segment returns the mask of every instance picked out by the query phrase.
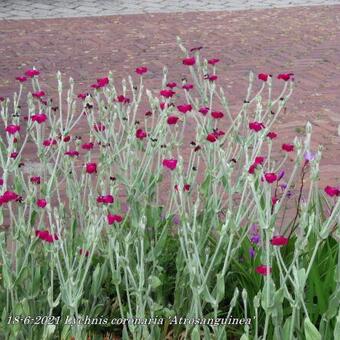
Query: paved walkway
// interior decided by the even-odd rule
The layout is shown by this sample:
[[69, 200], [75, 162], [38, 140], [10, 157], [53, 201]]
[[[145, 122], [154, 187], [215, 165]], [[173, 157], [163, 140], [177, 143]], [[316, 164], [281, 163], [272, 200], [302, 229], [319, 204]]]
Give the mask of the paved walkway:
[[0, 19], [22, 19], [75, 17], [98, 16], [151, 13], [162, 12], [179, 12], [202, 11], [238, 10], [247, 9], [276, 8], [298, 6], [327, 5], [340, 4], [340, 0], [39, 0], [35, 1], [29, 0], [0, 0]]
[[[41, 86], [50, 98], [55, 99], [56, 82], [55, 75], [58, 70], [62, 71], [65, 87], [69, 76], [74, 77], [76, 93], [88, 92], [90, 85], [98, 78], [106, 76], [109, 70], [113, 70], [117, 84], [121, 78], [133, 73], [136, 66], [145, 65], [150, 70], [145, 78], [145, 86], [159, 94], [163, 64], [169, 68], [169, 81], [180, 83], [183, 76], [187, 76], [187, 68], [181, 64], [182, 56], [176, 44], [176, 36], [181, 36], [185, 45], [189, 48], [203, 46], [202, 53], [204, 58], [219, 58], [218, 71], [218, 85], [223, 86], [234, 113], [241, 106], [245, 94], [249, 71], [269, 73], [275, 75], [286, 72], [295, 74], [295, 91], [287, 106], [287, 111], [276, 124], [275, 128], [279, 135], [276, 145], [277, 153], [282, 142], [290, 143], [303, 129], [307, 120], [312, 122], [314, 131], [312, 143], [314, 151], [319, 143], [325, 146], [320, 172], [321, 185], [340, 185], [339, 164], [340, 138], [336, 132], [340, 121], [340, 5], [266, 9], [238, 11], [198, 12], [185, 13], [184, 4], [189, 3], [184, 0], [177, 7], [182, 13], [155, 13], [67, 19], [31, 20], [0, 20], [0, 96], [11, 98], [18, 87], [15, 77], [23, 74], [25, 70], [34, 66], [41, 71]], [[24, 0], [0, 0], [0, 6], [15, 9], [13, 5]], [[35, 150], [28, 145], [25, 161], [33, 160]], [[88, 130], [85, 119], [75, 133], [79, 135]], [[18, 13], [17, 18], [28, 16], [30, 12], [30, 2], [26, 2], [25, 13]], [[64, 4], [65, 13], [59, 12], [58, 17], [69, 13], [65, 2], [55, 0], [53, 4]], [[275, 79], [274, 90], [278, 94], [282, 83]], [[188, 133], [184, 152], [189, 150], [191, 137]], [[58, 15], [50, 9], [45, 15]], [[143, 107], [138, 114], [143, 115], [145, 111]], [[42, 13], [37, 8], [35, 17]], [[80, 15], [94, 14], [95, 10]], [[66, 4], [78, 4], [71, 0]], [[165, 4], [171, 1], [156, 1]], [[178, 102], [185, 100], [182, 95]], [[178, 4], [177, 0], [173, 0], [172, 4]], [[187, 9], [195, 10], [193, 5]], [[151, 2], [144, 1], [143, 6]], [[7, 18], [12, 12], [7, 11]]]
[[[0, 96], [12, 96], [18, 87], [15, 77], [21, 75], [28, 68], [35, 66], [41, 71], [41, 83], [45, 92], [51, 97], [55, 93], [56, 83], [55, 75], [58, 70], [62, 72], [64, 81], [72, 75], [76, 83], [76, 93], [88, 91], [90, 85], [98, 78], [107, 75], [109, 70], [113, 70], [116, 80], [133, 73], [136, 66], [147, 65], [150, 71], [146, 78], [146, 87], [158, 93], [161, 83], [163, 65], [168, 65], [170, 81], [180, 82], [183, 76], [187, 76], [187, 70], [181, 63], [181, 53], [176, 44], [176, 36], [181, 36], [186, 47], [203, 46], [202, 53], [205, 58], [219, 58], [218, 71], [218, 84], [224, 88], [230, 103], [236, 110], [242, 102], [246, 89], [249, 71], [270, 73], [276, 75], [282, 72], [293, 72], [295, 76], [295, 91], [289, 102], [286, 113], [275, 126], [281, 138], [278, 142], [291, 142], [294, 136], [302, 130], [307, 120], [312, 121], [314, 128], [313, 147], [320, 143], [325, 144], [321, 181], [332, 185], [339, 184], [339, 165], [340, 139], [337, 134], [337, 128], [340, 121], [340, 17], [340, 5], [246, 11], [201, 12], [135, 15], [40, 20], [0, 21]], [[281, 84], [276, 79], [274, 88], [278, 93]], [[84, 122], [83, 129], [88, 125]]]

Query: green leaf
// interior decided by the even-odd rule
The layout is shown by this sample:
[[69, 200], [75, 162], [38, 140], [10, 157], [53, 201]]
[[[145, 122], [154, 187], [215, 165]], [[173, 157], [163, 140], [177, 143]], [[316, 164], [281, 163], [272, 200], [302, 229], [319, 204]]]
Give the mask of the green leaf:
[[223, 273], [219, 273], [218, 275], [217, 273], [216, 293], [216, 301], [217, 303], [221, 302], [224, 297], [225, 293], [225, 287], [224, 276], [221, 274]]
[[289, 339], [290, 334], [290, 330], [292, 321], [292, 317], [291, 316], [287, 318], [284, 324], [283, 328], [283, 332], [282, 339]]
[[[275, 285], [271, 277], [267, 277], [263, 280], [265, 281], [262, 292], [261, 297], [261, 305], [264, 310], [267, 310], [273, 307], [274, 303]], [[267, 293], [267, 289], [269, 289], [269, 296]]]
[[340, 339], [340, 308], [339, 311], [338, 315], [336, 319], [336, 323], [334, 331], [334, 339]]
[[42, 196], [46, 196], [47, 192], [47, 183], [43, 183], [40, 185], [41, 195]]
[[98, 263], [93, 273], [92, 278], [91, 292], [93, 295], [94, 296], [98, 296], [98, 290], [101, 285], [101, 281], [99, 277], [100, 268], [101, 268], [100, 264]]
[[30, 219], [30, 226], [32, 227], [34, 226], [37, 215], [37, 211], [34, 211], [33, 209]]
[[13, 283], [16, 285], [20, 285], [23, 281], [24, 280], [25, 280], [29, 273], [28, 267], [26, 266], [24, 267], [20, 270], [19, 274], [16, 278], [15, 282]]
[[25, 299], [21, 300], [21, 303], [23, 311], [25, 316], [29, 316], [31, 314], [30, 311], [29, 305], [27, 299], [28, 298], [23, 298]]
[[191, 340], [201, 340], [199, 328], [198, 326], [195, 326], [191, 334]]
[[207, 286], [205, 285], [203, 289], [202, 296], [203, 294], [203, 299], [207, 302], [213, 305], [217, 302], [216, 301], [212, 296], [208, 290]]
[[113, 271], [112, 272], [112, 283], [117, 286], [118, 285], [121, 283], [121, 277], [120, 272], [119, 270], [115, 270]]
[[152, 289], [156, 289], [158, 287], [162, 285], [162, 281], [156, 276], [153, 275], [149, 277], [149, 283]]
[[21, 179], [19, 176], [15, 176], [14, 181], [15, 192], [20, 193], [22, 193], [22, 188], [23, 188], [22, 184]]
[[148, 260], [152, 258], [159, 258], [159, 257], [164, 251], [164, 247], [166, 243], [168, 235], [168, 229], [166, 225], [162, 231], [161, 235], [155, 244], [155, 246], [150, 251], [150, 252], [147, 257], [148, 259]]
[[2, 274], [3, 278], [4, 286], [6, 289], [11, 289], [12, 285], [12, 282], [10, 274], [7, 268], [7, 264], [4, 262], [2, 266]]
[[336, 315], [338, 308], [340, 304], [340, 291], [335, 291], [331, 296], [328, 304], [328, 308], [325, 314], [326, 318], [329, 320], [330, 320]]
[[304, 321], [304, 327], [305, 335], [306, 339], [311, 340], [320, 340], [322, 339], [321, 335], [317, 329], [313, 324], [307, 316]]
[[202, 182], [201, 187], [201, 191], [205, 197], [206, 195], [207, 197], [208, 193], [211, 183], [211, 177], [209, 173], [208, 173], [204, 181]]

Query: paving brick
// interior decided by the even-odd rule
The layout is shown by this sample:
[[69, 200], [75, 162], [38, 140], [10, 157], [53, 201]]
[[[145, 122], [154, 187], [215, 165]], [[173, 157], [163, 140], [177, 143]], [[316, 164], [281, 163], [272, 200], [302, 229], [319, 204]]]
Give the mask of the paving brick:
[[[315, 128], [312, 143], [314, 150], [319, 143], [326, 145], [321, 166], [321, 186], [328, 183], [332, 185], [339, 185], [339, 138], [337, 134], [337, 126], [339, 122], [340, 92], [340, 33], [339, 29], [340, 5], [246, 11], [224, 12], [198, 12], [115, 16], [67, 19], [0, 21], [0, 76], [0, 96], [10, 96], [18, 88], [14, 78], [27, 68], [35, 66], [42, 71], [42, 86], [52, 97], [55, 90], [55, 71], [61, 70], [66, 80], [70, 75], [75, 79], [77, 91], [88, 90], [90, 84], [98, 78], [106, 75], [112, 69], [117, 80], [133, 73], [136, 66], [147, 65], [151, 74], [145, 78], [146, 88], [160, 89], [163, 65], [168, 65], [169, 79], [178, 82], [187, 71], [181, 62], [181, 55], [176, 43], [176, 36], [180, 35], [188, 48], [203, 45], [202, 56], [209, 58], [216, 57], [222, 59], [218, 66], [218, 85], [224, 88], [234, 113], [242, 103], [246, 90], [248, 73], [251, 69], [256, 73], [267, 72], [276, 75], [281, 72], [294, 72], [296, 88], [287, 106], [287, 111], [274, 127], [279, 133], [278, 145], [283, 142], [291, 142], [296, 133], [296, 127], [304, 127], [306, 121], [310, 120]], [[274, 93], [278, 93], [283, 83], [274, 78]], [[80, 124], [79, 130], [84, 132], [86, 124]]]
[[[105, 10], [105, 14], [118, 14], [169, 12], [207, 11], [251, 9], [268, 8], [310, 5], [325, 5], [340, 4], [340, 0], [244, 0], [165, 0], [161, 1], [157, 0], [126, 0], [122, 1], [114, 0], [74, 0], [70, 1], [66, 0], [42, 0], [38, 1], [16, 0], [1, 0], [0, 10], [6, 8], [11, 10], [6, 17], [18, 19], [22, 18], [33, 17], [36, 15], [35, 11], [37, 8], [50, 10], [48, 17], [68, 17], [73, 14], [72, 9], [80, 8], [80, 12], [76, 15], [89, 16], [98, 15]], [[24, 14], [20, 13], [23, 9], [31, 14]], [[106, 12], [106, 10], [110, 10], [110, 13]]]

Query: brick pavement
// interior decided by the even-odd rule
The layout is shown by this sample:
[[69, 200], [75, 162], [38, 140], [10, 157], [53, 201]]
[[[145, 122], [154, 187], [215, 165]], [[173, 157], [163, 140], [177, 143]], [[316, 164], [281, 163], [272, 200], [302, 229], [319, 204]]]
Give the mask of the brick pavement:
[[167, 12], [209, 11], [251, 9], [286, 7], [298, 6], [327, 5], [340, 4], [340, 0], [34, 0], [1, 0], [0, 5], [0, 19], [22, 19], [70, 17], [102, 16], [120, 14], [133, 14], [144, 13]]
[[[340, 6], [328, 6], [248, 11], [133, 15], [91, 18], [9, 21], [0, 21], [0, 96], [10, 96], [17, 87], [14, 78], [33, 65], [42, 71], [41, 81], [46, 92], [52, 94], [56, 84], [55, 73], [59, 69], [65, 78], [72, 76], [75, 80], [77, 93], [88, 89], [89, 84], [113, 70], [117, 80], [132, 73], [136, 66], [147, 65], [151, 72], [146, 78], [146, 87], [159, 91], [163, 64], [169, 67], [169, 79], [179, 82], [187, 70], [181, 63], [181, 56], [176, 44], [176, 36], [180, 35], [187, 47], [204, 46], [202, 53], [204, 57], [216, 57], [221, 59], [218, 69], [218, 84], [224, 87], [233, 108], [239, 107], [243, 101], [249, 71], [270, 73], [295, 72], [295, 91], [287, 106], [287, 112], [276, 125], [280, 138], [279, 142], [290, 142], [309, 119], [314, 127], [313, 147], [321, 142], [325, 147], [321, 168], [321, 185], [329, 184], [334, 185], [339, 184], [339, 164], [340, 138], [337, 134], [337, 127], [340, 122], [340, 47], [339, 43]], [[274, 86], [276, 93], [280, 83]]]

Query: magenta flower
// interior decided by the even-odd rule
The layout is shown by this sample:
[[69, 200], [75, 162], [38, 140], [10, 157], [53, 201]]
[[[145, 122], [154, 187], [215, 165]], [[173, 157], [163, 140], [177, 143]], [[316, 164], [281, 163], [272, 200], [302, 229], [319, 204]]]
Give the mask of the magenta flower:
[[93, 149], [94, 145], [91, 141], [90, 143], [86, 143], [82, 144], [81, 148], [85, 150], [89, 150]]
[[38, 176], [34, 176], [30, 178], [30, 182], [34, 184], [40, 184], [41, 182], [41, 178]]
[[209, 108], [207, 107], [203, 107], [199, 109], [199, 112], [203, 115], [205, 116], [209, 111]]
[[170, 82], [166, 84], [166, 86], [172, 89], [176, 87], [178, 85], [174, 82]]
[[22, 83], [28, 80], [27, 79], [25, 76], [18, 76], [20, 77], [16, 77], [15, 79]]
[[225, 135], [225, 132], [221, 130], [217, 129], [213, 129], [213, 134], [216, 138], [220, 138], [218, 137]]
[[38, 113], [36, 114], [35, 114], [31, 116], [31, 120], [37, 122], [39, 124], [40, 124], [46, 121], [47, 119], [47, 115], [43, 113]]
[[79, 93], [77, 97], [82, 100], [85, 100], [88, 94], [89, 93], [80, 93], [80, 95]]
[[272, 200], [272, 206], [274, 206], [278, 201], [279, 203], [279, 199], [276, 197], [272, 197], [271, 202]]
[[254, 163], [249, 167], [248, 172], [250, 174], [254, 174], [255, 172], [256, 167], [257, 169], [257, 165], [258, 164]]
[[86, 173], [90, 174], [98, 172], [97, 171], [97, 164], [95, 163], [87, 163], [86, 166]]
[[283, 236], [274, 236], [270, 241], [271, 244], [275, 246], [280, 246], [287, 245], [288, 243], [288, 238], [287, 238]]
[[331, 197], [338, 196], [340, 196], [340, 190], [335, 187], [330, 186], [326, 186], [324, 190], [327, 195]]
[[35, 233], [36, 237], [38, 237], [40, 239], [49, 243], [53, 243], [54, 241], [58, 240], [58, 238], [57, 234], [52, 235], [48, 230], [36, 230]]
[[249, 123], [249, 128], [254, 131], [257, 132], [258, 132], [263, 129], [265, 128], [264, 124], [260, 122], [253, 122]]
[[211, 111], [211, 116], [215, 119], [220, 119], [224, 117], [224, 114], [221, 112], [217, 111], [213, 111], [212, 113]]
[[257, 156], [255, 159], [254, 163], [257, 164], [258, 164], [262, 165], [265, 159], [265, 157], [261, 156]]
[[85, 255], [83, 256], [88, 257], [90, 253], [89, 250], [84, 251], [82, 248], [81, 248], [79, 252], [80, 255]]
[[274, 173], [265, 173], [265, 178], [268, 183], [272, 183], [276, 181], [277, 179], [277, 175]]
[[26, 76], [31, 78], [35, 76], [37, 76], [41, 73], [39, 71], [34, 69], [29, 69], [31, 70], [27, 70], [25, 73]]
[[182, 86], [183, 89], [188, 91], [192, 89], [193, 89], [194, 85], [193, 87], [193, 84], [186, 84]]
[[1, 203], [7, 203], [11, 201], [16, 201], [20, 196], [14, 192], [10, 191], [6, 191], [0, 196], [1, 200]]
[[267, 81], [269, 76], [271, 77], [271, 75], [263, 73], [259, 73], [261, 74], [258, 74], [258, 79], [261, 80], [265, 82]]
[[141, 66], [142, 67], [137, 67], [135, 71], [138, 75], [142, 75], [148, 71], [147, 67]]
[[97, 83], [99, 87], [104, 87], [109, 84], [109, 79], [108, 77], [104, 77], [104, 78], [97, 79]]
[[174, 170], [176, 168], [177, 164], [177, 160], [175, 159], [164, 159], [162, 163], [164, 167], [169, 168], [167, 169]]
[[256, 272], [261, 275], [265, 276], [271, 273], [272, 272], [272, 268], [268, 266], [265, 265], [261, 265], [256, 267]]
[[103, 131], [106, 129], [105, 125], [99, 122], [99, 123], [94, 124], [93, 127], [96, 132]]
[[180, 112], [185, 114], [186, 113], [191, 111], [192, 110], [192, 106], [189, 104], [185, 104], [181, 105], [178, 105], [177, 108]]
[[219, 59], [213, 58], [208, 60], [208, 64], [213, 65], [214, 65], [220, 61]]
[[193, 66], [195, 63], [196, 62], [195, 57], [188, 57], [182, 60], [183, 65], [189, 66]]
[[98, 196], [96, 201], [99, 203], [110, 204], [114, 202], [114, 199], [112, 195], [101, 195], [103, 196]]
[[107, 216], [107, 220], [109, 225], [112, 225], [114, 223], [121, 223], [123, 219], [124, 218], [120, 215], [114, 215], [109, 213]]
[[179, 118], [176, 116], [169, 116], [167, 119], [167, 123], [170, 125], [174, 125], [178, 122]]
[[204, 46], [199, 46], [197, 47], [192, 48], [191, 47], [190, 52], [200, 51], [203, 47]]
[[274, 132], [269, 132], [267, 135], [267, 137], [271, 139], [275, 139], [277, 136], [278, 135]]
[[[288, 73], [290, 74], [279, 74], [277, 77], [277, 79], [281, 79], [285, 81], [288, 81], [291, 77], [291, 76], [295, 75], [292, 73]], [[294, 79], [293, 77], [292, 80]]]
[[20, 126], [18, 125], [8, 125], [5, 130], [10, 134], [15, 134], [15, 133], [20, 131]]
[[292, 144], [283, 144], [282, 146], [282, 150], [287, 152], [291, 152], [294, 151], [294, 145]]
[[172, 97], [175, 93], [173, 90], [165, 89], [160, 91], [160, 95], [166, 98], [168, 98]]
[[44, 96], [45, 96], [45, 92], [41, 90], [42, 91], [39, 91], [32, 93], [32, 96], [36, 98], [40, 98]]
[[257, 157], [256, 157], [253, 164], [249, 167], [248, 172], [249, 174], [253, 174], [255, 173], [255, 169], [256, 169], [258, 165], [262, 165], [264, 161], [265, 158], [263, 156], [259, 156]]
[[213, 143], [217, 141], [217, 136], [216, 138], [215, 134], [211, 133], [207, 135], [206, 140], [212, 143]]
[[70, 156], [70, 157], [74, 157], [79, 156], [79, 152], [75, 150], [70, 150], [68, 151], [67, 151], [63, 154]]
[[140, 128], [141, 129], [137, 129], [136, 131], [136, 135], [135, 133], [136, 138], [142, 140], [147, 137], [147, 132], [144, 130]]
[[51, 138], [47, 139], [43, 141], [43, 145], [46, 147], [57, 144], [57, 141], [54, 139]]
[[127, 104], [130, 102], [130, 99], [124, 96], [124, 95], [121, 95], [117, 96], [117, 97], [116, 101], [120, 103]]
[[38, 199], [36, 203], [38, 207], [42, 208], [46, 208], [44, 207], [47, 205], [47, 201], [44, 199]]

